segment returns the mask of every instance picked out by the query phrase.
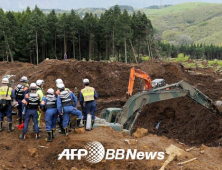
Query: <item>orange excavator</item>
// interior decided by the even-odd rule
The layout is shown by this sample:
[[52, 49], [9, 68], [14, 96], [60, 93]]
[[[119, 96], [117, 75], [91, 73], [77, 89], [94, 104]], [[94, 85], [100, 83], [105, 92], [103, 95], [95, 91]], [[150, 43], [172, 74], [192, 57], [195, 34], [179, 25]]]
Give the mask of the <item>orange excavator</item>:
[[148, 74], [138, 69], [136, 69], [133, 67], [132, 66], [130, 73], [129, 81], [128, 90], [127, 94], [130, 96], [132, 96], [133, 89], [135, 77], [137, 77], [143, 79], [145, 82], [144, 90], [147, 91], [151, 88], [151, 79]]

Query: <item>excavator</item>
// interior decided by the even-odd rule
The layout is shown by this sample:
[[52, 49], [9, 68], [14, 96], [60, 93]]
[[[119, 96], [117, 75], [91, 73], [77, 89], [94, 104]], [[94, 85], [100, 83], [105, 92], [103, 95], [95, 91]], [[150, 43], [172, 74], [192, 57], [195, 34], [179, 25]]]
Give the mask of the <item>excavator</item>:
[[195, 87], [186, 82], [182, 80], [176, 83], [168, 85], [165, 85], [165, 81], [162, 79], [158, 79], [151, 81], [150, 77], [144, 72], [136, 70], [132, 67], [129, 80], [128, 93], [130, 95], [132, 95], [132, 91], [135, 78], [135, 76], [139, 77], [145, 80], [146, 84], [144, 90], [130, 97], [122, 108], [107, 108], [102, 110], [100, 114], [100, 118], [96, 116], [94, 127], [107, 126], [112, 128], [118, 131], [122, 131], [126, 133], [131, 134], [133, 128], [142, 110], [145, 105], [166, 100], [182, 97], [187, 97], [193, 100], [197, 103], [203, 106], [213, 112], [218, 113], [222, 113], [222, 101], [218, 101], [214, 102], [207, 96]]
[[156, 79], [152, 81], [151, 80], [150, 76], [145, 72], [138, 69], [135, 69], [133, 66], [130, 71], [130, 75], [129, 79], [128, 90], [127, 94], [130, 96], [132, 96], [133, 89], [134, 85], [135, 78], [137, 77], [144, 80], [145, 81], [145, 85], [143, 89], [145, 91], [146, 91], [150, 90], [151, 86], [153, 88], [162, 87], [166, 85], [166, 84], [164, 79]]
[[150, 76], [146, 73], [138, 69], [136, 69], [133, 67], [132, 66], [130, 73], [128, 88], [128, 92], [126, 93], [130, 96], [132, 96], [133, 89], [134, 85], [135, 77], [137, 77], [143, 79], [145, 82], [144, 90], [147, 91], [150, 89], [151, 84], [151, 80]]

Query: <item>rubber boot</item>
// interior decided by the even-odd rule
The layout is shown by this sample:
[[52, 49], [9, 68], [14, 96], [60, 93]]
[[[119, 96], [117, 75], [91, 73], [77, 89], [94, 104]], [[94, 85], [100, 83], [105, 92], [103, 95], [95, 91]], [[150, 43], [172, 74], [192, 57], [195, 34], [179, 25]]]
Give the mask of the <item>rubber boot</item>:
[[23, 124], [22, 123], [22, 118], [19, 118], [19, 125]]
[[94, 120], [92, 120], [92, 128], [90, 129], [94, 129], [93, 127], [94, 123]]
[[71, 120], [68, 124], [69, 129], [69, 133], [70, 132], [73, 130]]
[[47, 131], [48, 137], [49, 138], [45, 138], [45, 141], [50, 142], [52, 142], [52, 131]]
[[86, 127], [86, 120], [83, 120], [83, 126]]
[[68, 136], [69, 132], [68, 134], [68, 128], [64, 128], [65, 136]]
[[26, 136], [24, 133], [19, 136], [19, 137], [21, 140], [25, 140]]
[[39, 133], [36, 133], [36, 137], [35, 138], [36, 140], [40, 139], [40, 137]]
[[81, 123], [81, 119], [77, 119], [77, 128], [80, 128], [84, 126], [81, 124], [79, 123]]
[[60, 134], [65, 134], [65, 132], [64, 128], [61, 128], [59, 131]]
[[55, 137], [55, 129], [52, 129], [52, 139], [56, 138]]
[[0, 121], [0, 132], [4, 131], [3, 130], [3, 123], [4, 122]]
[[10, 122], [8, 122], [8, 132], [11, 132], [15, 129], [13, 128], [12, 127], [12, 123]]

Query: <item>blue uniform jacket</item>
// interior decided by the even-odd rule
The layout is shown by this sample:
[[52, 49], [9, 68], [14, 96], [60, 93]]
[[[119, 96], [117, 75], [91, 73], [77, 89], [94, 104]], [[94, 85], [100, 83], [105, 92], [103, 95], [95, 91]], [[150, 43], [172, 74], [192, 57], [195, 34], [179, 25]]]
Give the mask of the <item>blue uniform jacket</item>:
[[[61, 99], [58, 95], [57, 100], [57, 105], [58, 113], [61, 114], [62, 112], [62, 104]], [[77, 108], [77, 98], [72, 91], [71, 93], [70, 91], [70, 94], [72, 102], [74, 101], [74, 107]]]
[[42, 99], [42, 101], [40, 105], [42, 107], [46, 106], [47, 102], [45, 95]]

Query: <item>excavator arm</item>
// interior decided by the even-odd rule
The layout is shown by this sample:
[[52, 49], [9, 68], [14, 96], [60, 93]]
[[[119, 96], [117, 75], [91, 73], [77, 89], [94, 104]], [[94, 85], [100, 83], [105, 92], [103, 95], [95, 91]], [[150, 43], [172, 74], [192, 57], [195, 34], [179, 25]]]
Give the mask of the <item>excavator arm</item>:
[[[143, 107], [147, 104], [175, 98], [182, 97], [186, 96], [192, 99], [198, 103], [209, 109], [209, 110], [217, 112], [218, 110], [211, 99], [210, 99], [196, 88], [188, 83], [183, 81], [180, 81], [180, 82], [166, 86], [154, 89], [152, 89], [146, 92], [140, 92], [133, 96], [126, 102], [118, 116], [117, 115], [116, 123], [122, 124], [124, 129], [128, 130], [130, 132], [132, 129]], [[166, 88], [168, 88], [171, 90], [166, 90]]]
[[127, 94], [130, 96], [132, 96], [133, 89], [134, 85], [135, 77], [137, 77], [143, 79], [145, 81], [145, 85], [144, 87], [147, 92], [150, 88], [151, 83], [151, 79], [148, 74], [138, 69], [136, 69], [133, 67], [132, 69], [131, 67], [130, 75], [129, 79], [128, 90]]
[[188, 97], [210, 110], [214, 112], [221, 112], [222, 110], [222, 102], [220, 101], [215, 102], [215, 105], [213, 102], [210, 98], [205, 95], [195, 87], [186, 82], [182, 81], [180, 81], [180, 82], [162, 87], [157, 88], [146, 91], [140, 92], [129, 98], [125, 104], [121, 109], [119, 108], [112, 108], [104, 109], [105, 113], [101, 114], [101, 119], [98, 118], [96, 121], [96, 126], [107, 126], [111, 127], [116, 130], [120, 131], [124, 131], [130, 134], [133, 127], [144, 106], [147, 104], [158, 102], [175, 98], [184, 97]]

